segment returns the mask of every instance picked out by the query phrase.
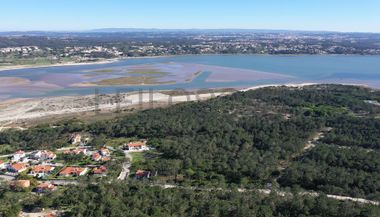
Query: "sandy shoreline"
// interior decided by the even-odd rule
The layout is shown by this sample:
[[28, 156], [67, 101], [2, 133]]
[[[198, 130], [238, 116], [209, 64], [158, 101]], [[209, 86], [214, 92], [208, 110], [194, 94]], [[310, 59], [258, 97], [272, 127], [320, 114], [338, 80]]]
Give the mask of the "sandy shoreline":
[[124, 60], [133, 59], [141, 59], [160, 58], [170, 57], [185, 56], [191, 56], [189, 55], [165, 55], [163, 56], [151, 56], [131, 57], [115, 58], [100, 60], [102, 61], [90, 62], [83, 62], [79, 63], [73, 62], [62, 63], [45, 65], [20, 65], [4, 66], [0, 66], [0, 72], [3, 71], [12, 70], [23, 69], [42, 68], [51, 67], [68, 66], [87, 65], [104, 64], [116, 62]]
[[242, 89], [239, 91], [245, 92], [247, 91], [259, 89], [269, 87], [282, 87], [280, 86], [290, 87], [299, 88], [307, 86], [316, 85], [320, 83], [289, 83], [287, 84], [275, 84], [259, 85], [243, 89]]
[[85, 65], [100, 64], [104, 64], [116, 62], [122, 59], [106, 59], [104, 60], [93, 62], [85, 62], [79, 63], [73, 62], [63, 63], [44, 65], [20, 65], [4, 66], [0, 66], [0, 73], [1, 71], [14, 70], [23, 69], [42, 68], [50, 67], [69, 66]]
[[[118, 95], [114, 94], [99, 94], [96, 99], [94, 95], [74, 96], [68, 96], [52, 97], [33, 99], [13, 99], [0, 102], [0, 132], [3, 127], [12, 126], [17, 126], [18, 123], [26, 122], [43, 118], [60, 116], [64, 115], [69, 117], [79, 113], [91, 112], [95, 115], [95, 110], [105, 113], [111, 113], [120, 110], [125, 110], [140, 107], [145, 109], [154, 104], [163, 105], [168, 105], [185, 102], [207, 100], [219, 96], [229, 95], [237, 91], [246, 91], [269, 87], [280, 87], [282, 86], [296, 88], [320, 84], [321, 83], [288, 83], [286, 84], [275, 84], [259, 85], [236, 90], [232, 89], [215, 89], [208, 92], [196, 90], [192, 92], [176, 93], [169, 91], [139, 92], [122, 93]], [[370, 88], [364, 85], [356, 85], [359, 86]]]
[[66, 115], [72, 115], [85, 112], [95, 112], [96, 109], [102, 113], [113, 112], [119, 109], [122, 110], [134, 107], [144, 106], [155, 103], [156, 104], [169, 105], [183, 102], [204, 100], [223, 95], [231, 94], [231, 92], [221, 92], [184, 95], [174, 95], [166, 94], [163, 92], [147, 92], [143, 93], [127, 93], [118, 95], [114, 94], [105, 94], [99, 95], [96, 99], [93, 95], [85, 96], [69, 96], [45, 98], [40, 99], [20, 100], [9, 101], [7, 105], [0, 107], [0, 132], [3, 127], [18, 125], [16, 124], [29, 121], [36, 119]]
[[[190, 94], [183, 93], [179, 95], [170, 94], [170, 91], [160, 91], [136, 93], [123, 93], [118, 96], [115, 94], [100, 94], [96, 99], [94, 95], [76, 96], [70, 96], [52, 97], [33, 99], [13, 99], [0, 102], [0, 126], [7, 126], [22, 122], [51, 116], [64, 115], [72, 115], [84, 112], [94, 112], [96, 108], [102, 112], [112, 112], [118, 109], [125, 109], [146, 104], [156, 103], [169, 105], [183, 102], [205, 100], [219, 96], [232, 94], [235, 91], [227, 90], [213, 90], [208, 93], [204, 91], [196, 95], [197, 91], [195, 91]], [[302, 87], [316, 84], [314, 83], [302, 83], [300, 84], [288, 84], [280, 85], [276, 84], [268, 85], [260, 85], [238, 90], [236, 91], [245, 91], [268, 87], [282, 86], [297, 87]]]

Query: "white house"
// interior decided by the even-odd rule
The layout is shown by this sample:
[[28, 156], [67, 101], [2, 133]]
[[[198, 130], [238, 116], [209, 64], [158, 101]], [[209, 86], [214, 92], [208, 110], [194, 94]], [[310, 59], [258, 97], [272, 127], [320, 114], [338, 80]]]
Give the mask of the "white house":
[[21, 150], [20, 150], [16, 152], [15, 153], [12, 158], [12, 161], [16, 162], [19, 161], [26, 156], [25, 152]]
[[39, 151], [34, 154], [34, 158], [42, 161], [54, 160], [56, 158], [56, 154], [55, 153], [50, 151], [45, 150], [43, 151]]
[[55, 167], [47, 165], [35, 165], [37, 166], [33, 166], [31, 171], [30, 174], [30, 175], [39, 177], [43, 177], [52, 173], [52, 172], [55, 168]]
[[129, 151], [144, 151], [149, 150], [149, 147], [146, 145], [147, 141], [143, 140], [142, 141], [132, 142], [128, 143], [127, 146]]
[[103, 156], [110, 156], [111, 154], [109, 149], [105, 148], [101, 148], [100, 150], [100, 154]]

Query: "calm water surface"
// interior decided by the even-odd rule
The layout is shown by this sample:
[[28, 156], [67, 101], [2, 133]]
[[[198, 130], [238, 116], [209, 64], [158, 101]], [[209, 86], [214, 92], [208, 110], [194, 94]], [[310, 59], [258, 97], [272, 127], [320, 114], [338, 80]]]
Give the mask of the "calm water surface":
[[151, 89], [158, 90], [187, 89], [219, 88], [228, 87], [238, 88], [264, 84], [298, 83], [305, 82], [332, 83], [357, 84], [365, 84], [375, 88], [380, 88], [380, 56], [281, 56], [259, 55], [207, 55], [205, 56], [185, 56], [154, 58], [132, 59], [122, 60], [114, 63], [73, 66], [47, 67], [40, 68], [0, 71], [0, 77], [17, 77], [26, 79], [37, 82], [43, 80], [48, 80], [62, 88], [51, 89], [35, 88], [12, 88], [6, 89], [0, 85], [0, 93], [9, 98], [26, 97], [39, 97], [69, 95], [85, 95], [94, 93], [94, 87], [74, 87], [64, 86], [65, 83], [74, 81], [80, 76], [86, 74], [86, 71], [112, 67], [119, 67], [152, 63], [165, 63], [169, 62], [180, 63], [190, 63], [246, 69], [275, 73], [292, 76], [291, 79], [262, 80], [250, 81], [243, 77], [237, 77], [236, 81], [220, 82], [207, 82], [206, 80], [210, 74], [215, 72], [205, 72], [189, 83], [178, 83], [169, 85], [139, 86], [128, 87], [124, 86], [98, 87], [100, 93], [115, 93], [117, 89], [124, 91], [131, 91]]

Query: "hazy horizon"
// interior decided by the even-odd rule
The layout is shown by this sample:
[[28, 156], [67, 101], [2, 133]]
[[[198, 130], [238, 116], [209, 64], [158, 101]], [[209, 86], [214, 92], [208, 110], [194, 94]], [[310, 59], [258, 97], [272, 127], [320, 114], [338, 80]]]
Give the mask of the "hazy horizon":
[[258, 28], [195, 28], [197, 27], [191, 28], [162, 28], [148, 27], [144, 28], [132, 27], [103, 27], [105, 28], [83, 29], [73, 30], [67, 29], [58, 30], [50, 29], [30, 29], [20, 30], [16, 29], [12, 30], [4, 30], [0, 29], [0, 33], [15, 32], [42, 32], [65, 33], [77, 33], [98, 32], [96, 31], [103, 32], [130, 32], [147, 31], [145, 32], [154, 31], [225, 31], [223, 30], [234, 32], [232, 31], [253, 32], [291, 32], [289, 33], [296, 32], [303, 32], [338, 33], [363, 33], [376, 34], [380, 34], [380, 30], [379, 32], [373, 31], [375, 32], [365, 31], [345, 31], [323, 30], [311, 30], [289, 29], [276, 29], [266, 28], [268, 29]]
[[287, 1], [279, 0], [257, 1], [233, 1], [221, 0], [216, 2], [196, 0], [189, 2], [180, 2], [172, 0], [155, 1], [149, 0], [142, 2], [131, 2], [118, 0], [110, 1], [92, 0], [76, 1], [72, 0], [58, 1], [38, 0], [34, 1], [20, 0], [4, 0], [2, 4], [2, 11], [0, 19], [8, 21], [0, 23], [0, 31], [4, 32], [13, 31], [89, 31], [94, 29], [115, 28], [162, 29], [244, 29], [304, 31], [355, 32], [380, 33], [380, 16], [377, 10], [380, 6], [380, 1], [374, 0], [364, 0], [360, 1], [352, 0], [341, 1], [335, 0], [320, 0], [315, 2], [299, 0]]

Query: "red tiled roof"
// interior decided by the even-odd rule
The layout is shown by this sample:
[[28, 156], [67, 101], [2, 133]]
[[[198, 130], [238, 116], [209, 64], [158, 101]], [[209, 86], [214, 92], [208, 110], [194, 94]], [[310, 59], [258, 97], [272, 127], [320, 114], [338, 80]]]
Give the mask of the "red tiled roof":
[[13, 168], [18, 171], [22, 170], [26, 168], [26, 165], [23, 163], [15, 163], [11, 165], [12, 167]]
[[92, 157], [93, 160], [99, 160], [103, 157], [98, 153], [94, 153]]
[[77, 167], [67, 167], [65, 168], [60, 171], [60, 175], [80, 175], [84, 170], [85, 172], [85, 168]]
[[79, 154], [83, 153], [84, 154], [87, 150], [84, 148], [80, 148], [76, 149], [72, 151], [73, 153], [78, 155]]
[[128, 146], [129, 147], [139, 147], [144, 146], [147, 144], [144, 142], [131, 142], [133, 143], [129, 143]]
[[41, 152], [42, 156], [50, 157], [51, 158], [56, 156], [56, 154], [54, 152], [45, 150], [43, 152], [42, 150], [42, 154]]
[[55, 168], [54, 167], [46, 165], [36, 165], [38, 166], [33, 166], [32, 169], [33, 172], [38, 173], [46, 173], [51, 171]]
[[98, 168], [94, 168], [93, 170], [94, 174], [101, 174], [107, 172], [107, 168], [103, 166], [102, 166]]
[[141, 170], [137, 170], [136, 172], [136, 176], [139, 177], [143, 177], [147, 175], [149, 173], [147, 171]]
[[110, 152], [109, 149], [105, 148], [101, 148], [100, 151], [103, 152]]
[[102, 161], [104, 162], [109, 161], [112, 159], [109, 157], [102, 157]]

